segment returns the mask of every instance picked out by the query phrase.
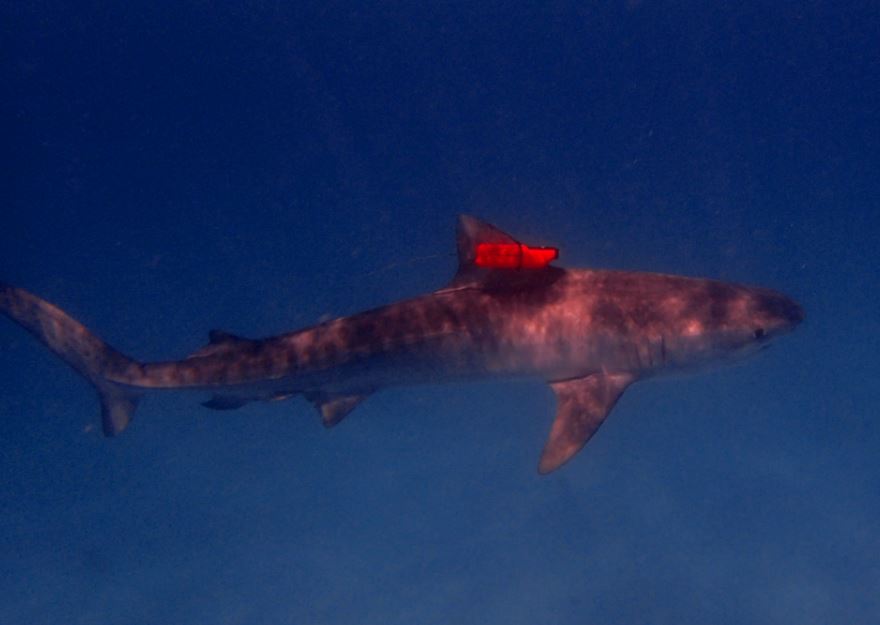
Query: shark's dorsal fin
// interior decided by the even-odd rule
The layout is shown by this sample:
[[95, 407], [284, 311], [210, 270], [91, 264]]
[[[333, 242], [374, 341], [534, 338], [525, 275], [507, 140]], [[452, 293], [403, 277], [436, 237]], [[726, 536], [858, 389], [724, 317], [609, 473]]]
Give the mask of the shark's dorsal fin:
[[565, 463], [580, 450], [598, 429], [628, 385], [635, 381], [635, 376], [629, 373], [597, 373], [585, 377], [550, 383], [557, 397], [557, 414], [547, 442], [541, 456], [538, 469], [541, 474], [549, 473]]
[[191, 354], [186, 358], [198, 358], [217, 355], [235, 348], [242, 349], [255, 348], [260, 344], [259, 340], [247, 339], [222, 330], [213, 329], [209, 331], [209, 343]]
[[[448, 288], [459, 288], [473, 286], [490, 286], [503, 289], [505, 285], [520, 287], [536, 281], [543, 282], [544, 278], [557, 275], [561, 270], [549, 266], [549, 262], [557, 256], [558, 251], [552, 248], [530, 248], [507, 233], [488, 223], [468, 215], [459, 215], [457, 227], [458, 270]], [[537, 259], [537, 265], [530, 265], [529, 258]], [[493, 260], [497, 260], [501, 263], [493, 266]]]
[[520, 244], [516, 239], [492, 225], [469, 215], [459, 215], [457, 227], [457, 243], [459, 271], [478, 268], [475, 263], [477, 254], [477, 246], [482, 243], [497, 244]]

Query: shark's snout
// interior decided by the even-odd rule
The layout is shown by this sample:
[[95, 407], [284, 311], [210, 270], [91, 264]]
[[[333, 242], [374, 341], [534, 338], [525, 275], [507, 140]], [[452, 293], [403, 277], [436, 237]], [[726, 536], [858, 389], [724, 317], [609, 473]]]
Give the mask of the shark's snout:
[[792, 328], [801, 323], [804, 319], [804, 311], [800, 304], [785, 295], [780, 295], [775, 305], [776, 311], [779, 317], [789, 324]]
[[762, 294], [759, 303], [761, 311], [771, 324], [776, 326], [781, 331], [787, 331], [793, 329], [804, 320], [804, 311], [800, 304], [786, 295], [773, 291], [769, 291]]
[[799, 324], [805, 319], [805, 314], [802, 306], [793, 300], [789, 299], [787, 300], [786, 315], [789, 322], [793, 327]]

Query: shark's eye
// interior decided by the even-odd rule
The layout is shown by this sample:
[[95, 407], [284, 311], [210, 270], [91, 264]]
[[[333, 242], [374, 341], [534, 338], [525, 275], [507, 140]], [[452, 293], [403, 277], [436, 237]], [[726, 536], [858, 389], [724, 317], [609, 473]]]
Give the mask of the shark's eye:
[[764, 338], [766, 334], [764, 329], [762, 328], [758, 328], [756, 329], [755, 329], [753, 334], [755, 339], [760, 339]]

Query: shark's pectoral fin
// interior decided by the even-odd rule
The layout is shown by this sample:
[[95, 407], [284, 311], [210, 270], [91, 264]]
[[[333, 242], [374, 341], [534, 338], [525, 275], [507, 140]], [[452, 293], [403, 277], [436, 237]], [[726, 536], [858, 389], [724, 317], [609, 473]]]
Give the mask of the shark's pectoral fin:
[[541, 456], [538, 469], [541, 474], [546, 474], [558, 468], [579, 451], [599, 428], [627, 386], [635, 380], [634, 376], [627, 373], [597, 373], [586, 377], [551, 383], [552, 388], [557, 395], [557, 414], [548, 439]]
[[351, 395], [345, 396], [321, 394], [306, 394], [306, 398], [312, 403], [318, 411], [321, 417], [323, 425], [328, 428], [335, 426], [340, 422], [358, 405], [369, 395]]

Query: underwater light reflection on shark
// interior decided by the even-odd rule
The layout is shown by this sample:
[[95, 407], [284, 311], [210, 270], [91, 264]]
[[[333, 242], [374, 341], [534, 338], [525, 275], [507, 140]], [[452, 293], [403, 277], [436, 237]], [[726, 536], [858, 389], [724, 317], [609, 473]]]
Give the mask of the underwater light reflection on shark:
[[639, 272], [558, 268], [549, 263], [558, 256], [554, 248], [532, 248], [474, 217], [461, 216], [457, 228], [459, 268], [450, 285], [435, 292], [276, 337], [251, 340], [212, 330], [209, 344], [181, 361], [141, 363], [121, 354], [55, 306], [26, 291], [0, 283], [0, 311], [23, 326], [93, 384], [101, 399], [103, 433], [112, 437], [126, 428], [143, 393], [161, 390], [199, 390], [215, 394], [204, 406], [219, 410], [237, 408], [250, 401], [283, 399], [300, 394], [316, 406], [326, 427], [336, 425], [367, 396], [385, 387], [502, 377], [538, 377], [548, 382], [557, 396], [557, 414], [539, 462], [538, 472], [550, 473], [575, 455], [598, 429], [626, 388], [635, 381], [665, 373], [686, 370], [756, 351], [803, 320], [803, 311], [797, 303], [776, 291], [703, 279]]

